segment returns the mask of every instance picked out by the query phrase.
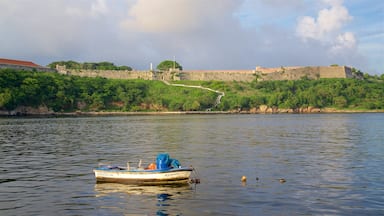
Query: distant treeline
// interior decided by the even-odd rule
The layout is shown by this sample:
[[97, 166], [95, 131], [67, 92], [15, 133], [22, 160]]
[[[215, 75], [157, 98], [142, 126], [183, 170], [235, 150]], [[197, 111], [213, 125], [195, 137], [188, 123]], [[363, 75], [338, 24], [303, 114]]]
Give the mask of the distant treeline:
[[66, 66], [67, 69], [78, 69], [97, 70], [126, 70], [131, 71], [132, 69], [131, 67], [127, 66], [117, 66], [110, 62], [97, 62], [99, 63], [91, 62], [87, 62], [81, 63], [74, 61], [55, 61], [57, 62], [53, 62], [48, 65], [51, 69], [55, 69], [56, 67], [56, 65], [65, 66]]

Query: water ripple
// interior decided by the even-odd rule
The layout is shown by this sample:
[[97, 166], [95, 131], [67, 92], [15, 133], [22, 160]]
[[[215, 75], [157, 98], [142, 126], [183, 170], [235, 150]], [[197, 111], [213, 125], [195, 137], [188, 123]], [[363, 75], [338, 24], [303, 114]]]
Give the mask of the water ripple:
[[[384, 159], [384, 114], [335, 114], [331, 115], [220, 115], [142, 116], [75, 118], [0, 118], [0, 215], [7, 215], [154, 215], [282, 215], [382, 215], [384, 207], [383, 189]], [[192, 165], [198, 169], [202, 183], [191, 188], [136, 187], [112, 184], [95, 184], [92, 168], [99, 163], [124, 163], [143, 159], [146, 163], [153, 162], [158, 152], [168, 152], [187, 166]], [[243, 175], [247, 176], [247, 182], [243, 185], [240, 180]], [[286, 179], [285, 183], [279, 182], [280, 177]]]

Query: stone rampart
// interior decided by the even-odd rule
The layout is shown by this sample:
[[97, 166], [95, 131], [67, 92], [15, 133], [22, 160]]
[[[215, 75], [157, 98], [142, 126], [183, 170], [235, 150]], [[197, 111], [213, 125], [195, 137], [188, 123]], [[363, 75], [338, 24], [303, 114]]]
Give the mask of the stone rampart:
[[351, 68], [350, 67], [342, 66], [332, 66], [328, 67], [319, 67], [320, 78], [351, 78], [353, 77]]
[[101, 77], [113, 79], [135, 79], [152, 80], [156, 80], [154, 72], [150, 71], [137, 71], [117, 70], [76, 70], [68, 69], [64, 71], [63, 70], [59, 71], [59, 73], [68, 75], [72, 75], [84, 77]]
[[267, 74], [271, 73], [280, 72], [288, 70], [292, 70], [300, 68], [304, 68], [299, 66], [282, 67], [270, 68], [266, 68], [259, 66], [256, 67], [256, 72], [258, 73]]
[[255, 71], [253, 70], [200, 70], [194, 71], [190, 70], [192, 71], [184, 71], [180, 72], [180, 80], [191, 80], [206, 81], [210, 81], [214, 80], [219, 81], [243, 81], [247, 82], [251, 81], [255, 79]]
[[291, 69], [282, 68], [281, 70], [275, 72], [263, 73], [259, 73], [259, 80], [297, 80], [301, 79], [305, 77], [310, 79], [329, 78], [352, 78], [352, 73], [350, 67], [328, 66], [330, 67], [322, 66], [317, 67], [298, 67]]
[[304, 68], [297, 68], [289, 70], [283, 69], [280, 70], [275, 72], [265, 73], [259, 73], [259, 75], [258, 79], [261, 80], [297, 80], [306, 77], [310, 79], [316, 79], [320, 78], [320, 76], [319, 71], [317, 67], [306, 67]]
[[57, 71], [62, 74], [82, 76], [85, 77], [102, 77], [116, 79], [133, 79], [156, 80], [164, 80], [168, 81], [181, 80], [208, 81], [237, 81], [250, 82], [256, 79], [261, 80], [298, 80], [304, 78], [314, 79], [325, 78], [348, 78], [353, 77], [352, 75], [351, 68], [343, 66], [331, 66], [327, 67], [323, 66], [313, 67], [291, 67], [269, 68], [264, 68], [258, 67], [254, 70], [192, 70], [180, 71], [176, 70], [168, 71], [130, 71], [108, 70], [83, 70], [65, 69], [65, 67], [58, 66]]

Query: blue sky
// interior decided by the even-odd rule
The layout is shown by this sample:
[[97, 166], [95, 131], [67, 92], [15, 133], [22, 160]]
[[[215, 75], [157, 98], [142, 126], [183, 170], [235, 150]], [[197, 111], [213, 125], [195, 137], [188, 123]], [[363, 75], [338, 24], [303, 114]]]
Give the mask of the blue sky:
[[139, 70], [148, 69], [151, 62], [155, 65], [166, 59], [175, 59], [186, 69], [252, 69], [258, 66], [269, 67], [292, 66], [311, 66], [336, 64], [351, 66], [371, 74], [384, 74], [384, 3], [380, 0], [210, 0], [56, 0], [49, 1], [41, 0], [0, 0], [0, 58], [8, 58], [28, 60], [43, 65], [59, 60], [92, 61], [110, 61], [120, 65], [127, 65]]

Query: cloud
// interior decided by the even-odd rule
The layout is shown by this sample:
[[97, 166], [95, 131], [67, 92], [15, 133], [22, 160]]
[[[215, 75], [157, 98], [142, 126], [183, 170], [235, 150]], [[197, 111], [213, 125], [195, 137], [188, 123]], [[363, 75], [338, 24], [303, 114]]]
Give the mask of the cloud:
[[300, 6], [304, 3], [303, 2], [302, 0], [261, 0], [260, 2], [270, 7], [277, 8], [293, 8], [302, 7]]
[[105, 15], [109, 12], [109, 10], [106, 4], [105, 0], [97, 0], [97, 1], [92, 3], [91, 6], [91, 12], [90, 12], [92, 16]]
[[197, 5], [190, 2], [179, 1], [177, 0], [165, 2], [156, 0], [139, 0], [135, 5], [130, 8], [128, 13], [129, 17], [122, 22], [122, 27], [130, 31], [137, 31], [153, 33], [169, 32], [182, 31], [186, 31], [189, 29], [195, 29], [198, 25], [198, 17], [189, 14], [194, 14], [197, 7]]
[[132, 44], [132, 48], [146, 56], [150, 55], [157, 61], [166, 58], [172, 59], [174, 55], [184, 64], [185, 68], [205, 68], [230, 67], [230, 63], [234, 67], [234, 61], [229, 61], [233, 54], [239, 52], [245, 42], [239, 38], [244, 38], [240, 28], [240, 23], [232, 15], [242, 1], [234, 0], [211, 0], [208, 2], [204, 0], [138, 0], [135, 4], [128, 8], [126, 17], [121, 23], [121, 28], [129, 38], [125, 40], [125, 44], [138, 38], [133, 39], [134, 35], [140, 37], [140, 43]]
[[[142, 0], [59, 0], [52, 1], [38, 0], [0, 0], [0, 57], [31, 60], [43, 65], [58, 60], [93, 61], [109, 61], [122, 65], [128, 65], [136, 69], [147, 69], [151, 62], [155, 65], [166, 59], [172, 59], [175, 55], [177, 60], [186, 69], [249, 69], [257, 66], [274, 67], [294, 65], [328, 65], [333, 63], [360, 66], [363, 58], [357, 58], [357, 51], [363, 50], [367, 56], [373, 56], [372, 47], [381, 42], [382, 34], [380, 22], [372, 25], [372, 18], [351, 12], [351, 5], [335, 0], [310, 1], [304, 0]], [[380, 59], [380, 48], [375, 48], [376, 59]], [[371, 6], [367, 14], [372, 15], [375, 7]], [[362, 2], [353, 8], [359, 8], [367, 2]], [[379, 61], [375, 61], [374, 65], [382, 65]]]
[[323, 3], [328, 7], [320, 10], [316, 18], [308, 16], [305, 16], [298, 19], [296, 30], [296, 35], [305, 42], [312, 40], [320, 42], [327, 47], [328, 53], [334, 56], [341, 56], [345, 62], [351, 62], [353, 58], [356, 61], [357, 49], [357, 40], [353, 32], [343, 32], [343, 27], [353, 19], [348, 10], [343, 4], [343, 0], [323, 0]]
[[[89, 0], [79, 3], [74, 3], [64, 4], [63, 7], [65, 15], [83, 18], [98, 18], [100, 17], [109, 15], [110, 11], [110, 10], [107, 4], [106, 0]], [[60, 14], [61, 12], [60, 11], [56, 11], [56, 13]]]
[[299, 18], [296, 30], [298, 36], [305, 40], [312, 39], [322, 41], [328, 40], [330, 35], [332, 37], [334, 33], [336, 33], [342, 29], [340, 28], [348, 22], [352, 20], [352, 16], [350, 16], [348, 11], [342, 4], [342, 0], [323, 0], [324, 3], [328, 4], [331, 8], [326, 8], [319, 11], [317, 18], [309, 17], [311, 16], [306, 16]]
[[0, 33], [2, 37], [0, 44], [0, 55], [4, 57], [37, 60], [43, 60], [42, 64], [46, 64], [53, 60], [62, 59], [76, 59], [81, 58], [87, 60], [87, 58], [92, 58], [87, 51], [94, 51], [92, 47], [104, 47], [99, 44], [109, 44], [108, 38], [101, 38], [114, 27], [106, 24], [115, 18], [110, 13], [110, 8], [105, 0], [87, 0], [83, 1], [67, 0], [45, 1], [37, 0], [33, 1], [21, 0], [4, 0], [0, 2]]
[[335, 54], [343, 53], [344, 52], [354, 50], [356, 49], [356, 39], [353, 33], [349, 32], [346, 32], [346, 33], [338, 35], [334, 44], [331, 49], [331, 52]]
[[230, 14], [234, 7], [238, 4], [236, 0], [212, 0], [208, 3], [203, 0], [165, 0], [161, 1], [157, 0], [139, 0], [128, 10], [128, 17], [120, 23], [124, 29], [131, 31], [137, 31], [151, 33], [155, 33], [194, 32], [202, 29], [206, 29], [206, 26], [211, 24], [216, 21], [221, 20]]

